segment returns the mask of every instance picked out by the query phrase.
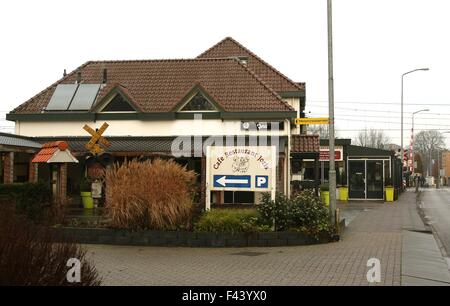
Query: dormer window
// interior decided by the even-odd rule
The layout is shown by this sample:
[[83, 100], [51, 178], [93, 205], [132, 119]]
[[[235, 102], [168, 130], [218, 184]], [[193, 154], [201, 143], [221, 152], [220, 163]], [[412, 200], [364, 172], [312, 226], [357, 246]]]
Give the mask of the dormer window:
[[100, 111], [103, 112], [132, 112], [136, 111], [132, 105], [119, 93], [114, 96], [114, 98]]
[[181, 109], [180, 111], [185, 112], [189, 112], [208, 111], [217, 111], [217, 109], [199, 90]]

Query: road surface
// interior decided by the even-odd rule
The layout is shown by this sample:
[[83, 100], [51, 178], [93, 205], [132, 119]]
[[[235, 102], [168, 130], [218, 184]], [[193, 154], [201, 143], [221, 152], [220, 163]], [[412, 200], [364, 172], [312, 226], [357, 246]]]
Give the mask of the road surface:
[[446, 187], [439, 188], [441, 189], [431, 188], [426, 188], [422, 189], [422, 208], [424, 212], [425, 218], [430, 224], [442, 243], [448, 258], [450, 255], [450, 188]]

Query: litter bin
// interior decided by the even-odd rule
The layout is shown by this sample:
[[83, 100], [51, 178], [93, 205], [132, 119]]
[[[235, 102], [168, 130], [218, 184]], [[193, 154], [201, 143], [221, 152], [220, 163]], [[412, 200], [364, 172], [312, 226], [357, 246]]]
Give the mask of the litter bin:
[[386, 201], [389, 202], [393, 202], [394, 200], [394, 187], [385, 187], [385, 193]]

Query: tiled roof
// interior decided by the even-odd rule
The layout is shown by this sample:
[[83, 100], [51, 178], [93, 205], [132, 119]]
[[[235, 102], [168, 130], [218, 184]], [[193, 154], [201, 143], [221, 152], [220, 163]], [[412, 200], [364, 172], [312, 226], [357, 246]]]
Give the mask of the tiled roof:
[[296, 91], [305, 91], [305, 83], [295, 83], [256, 55], [231, 37], [227, 37], [215, 45], [198, 56], [198, 58], [212, 58], [235, 57], [248, 57], [247, 66], [253, 71], [270, 87], [277, 92]]
[[144, 112], [167, 112], [174, 111], [174, 107], [189, 93], [192, 88], [199, 85], [227, 112], [284, 112], [293, 110], [280, 96], [262, 82], [260, 78], [236, 59], [224, 58], [209, 59], [155, 60], [114, 61], [102, 61], [88, 62], [15, 109], [10, 113], [19, 113], [23, 114], [40, 113], [47, 105], [57, 85], [75, 83], [77, 72], [81, 72], [82, 83], [102, 83], [103, 69], [107, 69], [108, 80], [106, 86], [100, 90], [97, 103], [113, 88], [109, 84], [120, 84], [121, 88], [130, 96], [138, 108]]
[[319, 153], [320, 151], [320, 146], [319, 135], [292, 135], [291, 138], [291, 152], [294, 153]]
[[[109, 152], [144, 152], [167, 153], [171, 152], [172, 143], [175, 137], [137, 137], [111, 136], [106, 138], [109, 141], [110, 145], [107, 150]], [[85, 146], [90, 139], [90, 137], [63, 137], [70, 147], [72, 153], [86, 153], [88, 152]], [[48, 137], [50, 138], [36, 138], [37, 141], [44, 142], [51, 141], [56, 138]]]
[[13, 146], [21, 147], [34, 148], [41, 148], [41, 144], [35, 141], [31, 140], [26, 137], [21, 136], [12, 134], [4, 133], [0, 133], [0, 145]]
[[33, 163], [44, 163], [50, 160], [53, 156], [58, 150], [65, 151], [68, 147], [68, 146], [67, 142], [61, 141], [56, 141], [54, 142], [46, 143], [42, 145], [42, 149], [33, 157], [32, 162]]

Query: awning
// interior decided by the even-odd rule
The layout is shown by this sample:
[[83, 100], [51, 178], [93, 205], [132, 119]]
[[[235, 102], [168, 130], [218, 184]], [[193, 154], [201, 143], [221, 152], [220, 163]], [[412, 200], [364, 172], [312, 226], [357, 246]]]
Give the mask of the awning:
[[18, 152], [35, 153], [41, 148], [41, 144], [29, 137], [18, 135], [6, 133], [0, 133], [0, 151], [5, 152]]
[[[189, 143], [190, 138], [191, 149], [186, 149], [181, 145], [182, 150], [176, 151], [191, 156], [193, 151], [201, 151], [208, 137], [203, 136], [202, 141], [194, 141], [193, 136], [182, 136], [178, 137], [168, 136], [160, 136], [156, 137], [148, 136], [104, 136], [109, 141], [110, 145], [105, 152], [115, 155], [129, 154], [159, 154], [172, 155], [173, 146], [177, 147], [179, 141], [187, 140], [185, 144]], [[79, 136], [70, 136], [66, 137], [58, 137], [58, 141], [62, 139], [69, 144], [72, 153], [77, 156], [89, 153], [85, 146], [90, 139], [90, 137]], [[277, 145], [279, 152], [284, 152], [285, 145], [287, 141], [287, 137], [279, 137]], [[57, 137], [36, 137], [35, 140], [43, 143], [57, 140]], [[222, 139], [224, 144], [226, 144], [226, 136], [213, 136], [212, 139]], [[264, 145], [271, 145], [271, 139], [269, 137]], [[245, 145], [250, 145], [248, 138], [246, 135], [245, 140]], [[234, 139], [236, 145], [240, 145], [236, 141], [236, 139]]]
[[41, 149], [34, 157], [31, 163], [78, 163], [78, 161], [69, 151], [67, 142], [63, 141], [54, 141], [56, 142], [51, 142], [43, 144]]
[[320, 146], [319, 135], [292, 135], [291, 140], [291, 153], [295, 154], [302, 153], [308, 153], [319, 154], [320, 152]]

